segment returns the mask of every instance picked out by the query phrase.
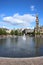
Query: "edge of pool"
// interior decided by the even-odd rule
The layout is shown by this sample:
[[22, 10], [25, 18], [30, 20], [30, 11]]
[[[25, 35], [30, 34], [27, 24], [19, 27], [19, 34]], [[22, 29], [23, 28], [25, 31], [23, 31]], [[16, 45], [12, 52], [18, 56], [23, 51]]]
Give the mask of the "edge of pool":
[[32, 59], [43, 58], [43, 56], [38, 56], [40, 57], [34, 57], [22, 58], [16, 58], [4, 57], [0, 57], [0, 59]]
[[39, 56], [41, 57], [37, 57], [25, 58], [9, 58], [7, 57], [8, 58], [4, 57], [0, 57], [0, 65], [43, 65], [43, 56]]

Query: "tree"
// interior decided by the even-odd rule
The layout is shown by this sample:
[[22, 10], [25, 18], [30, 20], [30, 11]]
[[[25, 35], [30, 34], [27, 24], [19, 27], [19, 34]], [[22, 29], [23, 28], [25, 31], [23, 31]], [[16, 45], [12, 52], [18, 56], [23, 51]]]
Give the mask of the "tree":
[[2, 29], [2, 34], [4, 35], [8, 34], [7, 33], [5, 29]]
[[15, 30], [15, 35], [18, 35], [18, 30]]
[[11, 35], [15, 35], [13, 34], [15, 33], [12, 29], [10, 33]]
[[0, 35], [2, 35], [2, 32], [3, 34], [1, 27], [0, 29]]
[[7, 33], [5, 29], [1, 29], [0, 27], [0, 35], [6, 35]]

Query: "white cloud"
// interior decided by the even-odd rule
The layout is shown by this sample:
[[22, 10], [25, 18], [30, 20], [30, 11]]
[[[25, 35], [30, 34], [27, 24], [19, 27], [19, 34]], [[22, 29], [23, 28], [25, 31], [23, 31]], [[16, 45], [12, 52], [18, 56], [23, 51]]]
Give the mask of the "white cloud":
[[17, 13], [12, 16], [4, 17], [3, 16], [3, 21], [8, 22], [12, 24], [16, 24], [23, 27], [28, 27], [32, 25], [31, 23], [35, 21], [35, 16], [31, 15], [32, 14], [27, 14], [21, 15]]
[[32, 12], [33, 11], [35, 10], [35, 6], [33, 5], [30, 6]]

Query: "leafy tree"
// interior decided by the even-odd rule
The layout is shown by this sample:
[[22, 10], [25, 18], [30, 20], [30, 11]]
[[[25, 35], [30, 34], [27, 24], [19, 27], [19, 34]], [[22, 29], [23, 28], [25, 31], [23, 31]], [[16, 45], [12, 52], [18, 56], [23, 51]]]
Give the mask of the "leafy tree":
[[33, 35], [34, 37], [35, 35], [35, 30], [34, 28]]
[[12, 29], [10, 33], [11, 35], [15, 35], [13, 34], [15, 33]]
[[7, 33], [5, 29], [3, 29], [2, 32], [3, 35], [6, 35]]
[[2, 35], [2, 32], [3, 34], [1, 27], [0, 29], [0, 35]]
[[20, 36], [23, 34], [20, 32], [17, 34]]
[[0, 35], [6, 35], [7, 33], [5, 29], [1, 29], [0, 27]]
[[18, 35], [18, 30], [15, 30], [15, 35]]

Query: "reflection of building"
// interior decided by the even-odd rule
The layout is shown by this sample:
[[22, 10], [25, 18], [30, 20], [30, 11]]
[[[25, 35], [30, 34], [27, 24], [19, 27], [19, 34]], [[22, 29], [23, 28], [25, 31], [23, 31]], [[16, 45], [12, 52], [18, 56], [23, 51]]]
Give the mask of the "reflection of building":
[[40, 53], [39, 52], [40, 50], [39, 49], [41, 45], [40, 41], [40, 37], [36, 37], [35, 40], [35, 55], [38, 56], [39, 56]]

